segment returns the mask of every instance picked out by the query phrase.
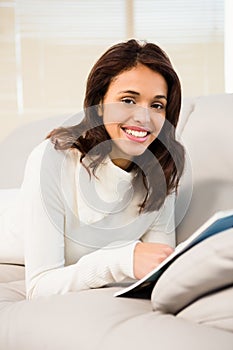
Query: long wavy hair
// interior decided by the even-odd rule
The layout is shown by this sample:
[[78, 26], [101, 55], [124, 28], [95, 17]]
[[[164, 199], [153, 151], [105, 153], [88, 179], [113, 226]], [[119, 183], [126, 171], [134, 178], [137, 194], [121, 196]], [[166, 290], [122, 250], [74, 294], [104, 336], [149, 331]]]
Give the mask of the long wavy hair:
[[[103, 141], [111, 140], [98, 114], [98, 106], [103, 100], [113, 79], [124, 71], [129, 70], [139, 64], [145, 65], [152, 70], [161, 74], [166, 81], [168, 87], [168, 91], [165, 123], [162, 128], [158, 137], [152, 142], [148, 148], [149, 152], [145, 152], [141, 155], [134, 158], [132, 169], [135, 173], [133, 183], [136, 187], [136, 181], [141, 177], [146, 193], [143, 201], [140, 205], [139, 212], [148, 212], [159, 209], [165, 201], [166, 196], [177, 190], [178, 184], [184, 168], [184, 147], [176, 140], [175, 131], [179, 117], [181, 105], [181, 88], [179, 79], [166, 53], [158, 46], [152, 43], [142, 42], [132, 39], [125, 42], [119, 43], [111, 47], [100, 57], [91, 70], [87, 80], [85, 97], [84, 102], [84, 117], [80, 123], [74, 126], [64, 127], [60, 127], [50, 132], [47, 137], [51, 139], [55, 149], [59, 150], [78, 149], [81, 154], [81, 163], [87, 154], [91, 157], [91, 161], [88, 166], [87, 171], [95, 176], [95, 170], [111, 151], [111, 142], [105, 142]], [[145, 156], [145, 153], [154, 155], [152, 157]]]

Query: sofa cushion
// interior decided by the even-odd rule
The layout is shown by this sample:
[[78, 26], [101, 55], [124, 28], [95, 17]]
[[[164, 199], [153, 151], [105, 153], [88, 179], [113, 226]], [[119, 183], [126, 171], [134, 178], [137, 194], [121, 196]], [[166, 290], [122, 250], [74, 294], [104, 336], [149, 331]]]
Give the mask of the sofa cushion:
[[183, 350], [205, 350], [209, 348], [213, 350], [232, 350], [233, 334], [207, 327], [200, 327], [196, 324], [170, 315], [160, 315], [152, 312], [150, 300], [119, 298], [112, 297], [117, 288], [105, 288], [86, 290], [81, 292], [37, 298], [29, 301], [25, 299], [25, 290], [24, 281], [13, 282], [0, 284], [0, 349], [9, 350], [39, 350], [43, 349], [54, 350], [62, 350], [66, 349], [73, 350], [81, 349], [90, 350], [110, 350], [129, 349], [140, 350], [153, 344], [164, 350], [176, 349]]
[[[166, 271], [160, 278], [154, 288], [151, 297], [154, 310], [158, 310], [164, 313], [171, 313], [175, 315], [197, 300], [210, 293], [225, 287], [233, 285], [233, 227], [207, 239], [198, 244], [178, 258]], [[218, 313], [224, 314], [224, 305], [222, 310], [219, 304], [219, 308], [210, 310], [211, 314], [210, 319], [214, 316], [218, 318]], [[224, 324], [224, 317], [222, 321]], [[233, 308], [232, 315], [233, 317]]]
[[11, 189], [0, 189], [0, 216], [12, 203], [14, 199], [15, 199], [19, 192], [19, 189], [17, 188], [13, 188]]
[[213, 327], [225, 330], [232, 332], [233, 328], [233, 287], [227, 287], [216, 292], [208, 294], [200, 299], [192, 303], [187, 307], [177, 314], [177, 317], [196, 322], [203, 325], [207, 325]]
[[17, 265], [11, 264], [0, 264], [0, 283], [5, 283], [15, 281], [24, 280], [25, 276], [25, 270], [24, 266]]
[[24, 264], [24, 256], [23, 248], [24, 244], [23, 239], [23, 233], [18, 230], [18, 226], [21, 219], [19, 211], [14, 209], [19, 207], [20, 203], [17, 202], [20, 200], [20, 189], [1, 189], [0, 192], [0, 263]]

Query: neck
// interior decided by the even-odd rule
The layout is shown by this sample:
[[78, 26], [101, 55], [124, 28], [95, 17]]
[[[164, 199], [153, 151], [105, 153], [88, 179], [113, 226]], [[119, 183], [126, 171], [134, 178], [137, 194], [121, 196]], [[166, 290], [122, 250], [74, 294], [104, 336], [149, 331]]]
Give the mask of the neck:
[[117, 166], [124, 170], [127, 170], [130, 166], [132, 162], [131, 161], [131, 160], [119, 158], [114, 158], [114, 159], [111, 157], [110, 157], [113, 163]]

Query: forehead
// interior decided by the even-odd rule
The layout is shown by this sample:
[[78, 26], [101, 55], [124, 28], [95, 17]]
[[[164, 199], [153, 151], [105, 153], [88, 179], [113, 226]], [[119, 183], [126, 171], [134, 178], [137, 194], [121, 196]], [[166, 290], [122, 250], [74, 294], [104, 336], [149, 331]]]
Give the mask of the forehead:
[[144, 89], [148, 88], [156, 91], [159, 89], [163, 93], [167, 91], [167, 84], [165, 78], [159, 73], [142, 64], [138, 64], [138, 65], [122, 72], [113, 79], [109, 86], [109, 89], [113, 89], [115, 90], [124, 88], [124, 87], [128, 89], [132, 87], [145, 90]]

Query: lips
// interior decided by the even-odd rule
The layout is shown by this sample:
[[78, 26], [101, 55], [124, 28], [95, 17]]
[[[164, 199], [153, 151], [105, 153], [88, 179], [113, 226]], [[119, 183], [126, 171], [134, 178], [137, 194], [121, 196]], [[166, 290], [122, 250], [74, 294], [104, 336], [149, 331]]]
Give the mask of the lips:
[[148, 130], [147, 130], [144, 128], [133, 126], [122, 126], [121, 128], [127, 137], [131, 140], [139, 142], [143, 142], [147, 139], [148, 135], [150, 135], [151, 132]]

